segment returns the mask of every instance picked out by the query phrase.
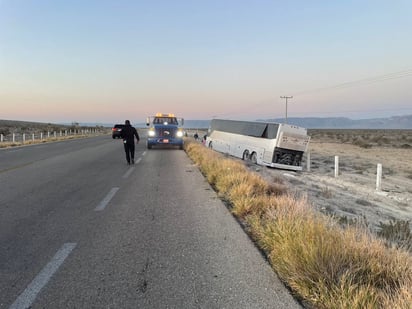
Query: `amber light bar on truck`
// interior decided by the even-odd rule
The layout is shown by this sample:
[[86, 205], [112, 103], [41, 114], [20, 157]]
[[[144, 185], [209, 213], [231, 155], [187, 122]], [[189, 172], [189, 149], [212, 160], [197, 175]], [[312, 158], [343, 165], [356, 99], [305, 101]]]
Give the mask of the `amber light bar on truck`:
[[174, 117], [176, 116], [172, 113], [165, 114], [161, 113], [156, 113], [155, 117]]

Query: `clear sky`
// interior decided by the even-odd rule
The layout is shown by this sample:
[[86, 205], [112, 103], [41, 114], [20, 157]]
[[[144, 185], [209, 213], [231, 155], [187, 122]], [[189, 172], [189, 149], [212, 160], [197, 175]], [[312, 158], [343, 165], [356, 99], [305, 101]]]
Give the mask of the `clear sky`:
[[187, 119], [209, 119], [213, 118], [246, 119], [285, 117], [285, 100], [279, 96], [294, 96], [288, 102], [288, 117], [329, 117], [370, 118], [412, 114], [412, 0], [353, 0], [345, 1], [313, 0], [290, 1], [236, 0], [129, 0], [0, 0], [0, 119], [9, 119], [48, 122], [90, 122], [115, 123], [128, 118], [136, 123], [157, 112], [172, 112]]

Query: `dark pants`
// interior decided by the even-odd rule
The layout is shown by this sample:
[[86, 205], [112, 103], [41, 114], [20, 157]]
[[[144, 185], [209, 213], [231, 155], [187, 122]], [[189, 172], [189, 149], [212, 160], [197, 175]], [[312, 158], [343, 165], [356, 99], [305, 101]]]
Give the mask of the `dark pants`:
[[135, 147], [134, 143], [132, 143], [134, 144], [124, 143], [124, 148], [126, 155], [126, 159], [128, 163], [130, 163], [130, 159], [134, 160], [135, 151]]

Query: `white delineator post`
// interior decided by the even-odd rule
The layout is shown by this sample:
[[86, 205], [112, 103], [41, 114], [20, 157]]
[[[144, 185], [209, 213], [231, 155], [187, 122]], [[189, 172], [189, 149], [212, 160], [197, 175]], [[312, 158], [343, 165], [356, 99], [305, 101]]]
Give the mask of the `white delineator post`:
[[311, 167], [311, 155], [309, 150], [307, 153], [307, 171], [310, 171]]
[[339, 174], [339, 156], [335, 156], [335, 178], [337, 178]]
[[4, 141], [4, 137], [3, 134], [0, 134], [0, 142], [3, 142]]
[[377, 191], [381, 191], [382, 175], [382, 164], [378, 163], [377, 166], [377, 172], [376, 185], [376, 189]]

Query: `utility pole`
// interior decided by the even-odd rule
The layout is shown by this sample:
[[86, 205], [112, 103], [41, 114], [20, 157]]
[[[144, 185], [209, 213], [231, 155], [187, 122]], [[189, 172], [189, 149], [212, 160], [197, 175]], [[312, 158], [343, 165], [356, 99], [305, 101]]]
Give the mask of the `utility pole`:
[[287, 107], [288, 99], [290, 99], [294, 97], [292, 96], [281, 96], [279, 97], [286, 100], [286, 112], [285, 117], [286, 115], [285, 119], [285, 123], [287, 123], [287, 117], [288, 119], [287, 112]]

